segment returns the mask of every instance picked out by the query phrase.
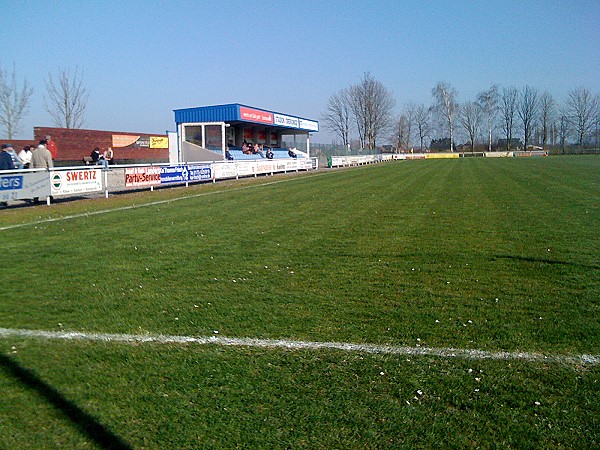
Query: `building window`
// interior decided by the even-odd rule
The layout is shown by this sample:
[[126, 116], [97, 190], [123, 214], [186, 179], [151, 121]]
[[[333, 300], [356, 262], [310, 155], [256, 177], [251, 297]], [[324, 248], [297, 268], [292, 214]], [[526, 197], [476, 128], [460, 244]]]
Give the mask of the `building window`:
[[202, 126], [185, 126], [185, 140], [196, 145], [201, 146], [203, 145], [202, 138]]
[[221, 150], [222, 146], [222, 129], [221, 125], [205, 125], [206, 141], [206, 148], [213, 150]]

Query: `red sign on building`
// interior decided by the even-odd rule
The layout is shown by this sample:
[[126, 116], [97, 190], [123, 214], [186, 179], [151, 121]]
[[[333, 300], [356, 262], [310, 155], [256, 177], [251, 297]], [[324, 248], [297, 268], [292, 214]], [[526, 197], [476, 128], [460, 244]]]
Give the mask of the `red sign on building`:
[[246, 107], [240, 106], [240, 115], [242, 120], [250, 121], [268, 124], [274, 124], [274, 118], [272, 113]]

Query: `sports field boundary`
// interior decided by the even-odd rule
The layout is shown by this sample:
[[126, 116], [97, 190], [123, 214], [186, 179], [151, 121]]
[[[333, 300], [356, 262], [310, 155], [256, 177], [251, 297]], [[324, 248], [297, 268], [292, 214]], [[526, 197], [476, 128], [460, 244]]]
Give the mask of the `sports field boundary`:
[[149, 334], [136, 335], [130, 334], [90, 333], [67, 331], [54, 331], [0, 328], [0, 338], [20, 338], [125, 343], [188, 344], [240, 347], [265, 348], [296, 350], [334, 350], [361, 353], [415, 356], [433, 356], [443, 358], [451, 358], [473, 360], [520, 360], [530, 362], [547, 362], [593, 366], [600, 365], [600, 355], [569, 355], [547, 354], [528, 352], [513, 352], [501, 351], [497, 352], [469, 349], [417, 347], [336, 342], [325, 342], [278, 339], [262, 339], [246, 337], [238, 338], [219, 336], [192, 336]]

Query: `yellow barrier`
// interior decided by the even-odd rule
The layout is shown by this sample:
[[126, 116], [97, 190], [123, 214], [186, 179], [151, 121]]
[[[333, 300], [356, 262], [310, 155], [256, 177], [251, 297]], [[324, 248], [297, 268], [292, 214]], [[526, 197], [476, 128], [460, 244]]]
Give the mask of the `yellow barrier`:
[[459, 158], [459, 154], [457, 153], [428, 153], [425, 155], [426, 159], [446, 159]]

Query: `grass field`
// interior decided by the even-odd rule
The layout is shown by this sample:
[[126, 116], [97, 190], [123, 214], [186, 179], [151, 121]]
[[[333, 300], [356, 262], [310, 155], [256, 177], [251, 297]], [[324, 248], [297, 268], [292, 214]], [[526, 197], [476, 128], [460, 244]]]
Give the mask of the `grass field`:
[[[584, 156], [529, 159], [477, 159], [395, 162], [341, 170], [259, 178], [115, 196], [110, 198], [1, 211], [0, 334], [0, 448], [441, 448], [597, 448], [600, 444], [600, 157]], [[256, 346], [277, 338], [290, 343], [341, 343], [367, 346], [338, 348]], [[168, 340], [173, 336], [220, 338], [208, 343]], [[133, 342], [105, 337], [86, 339], [95, 333], [133, 336]], [[17, 330], [52, 331], [55, 338], [29, 335]], [[62, 332], [82, 332], [78, 339], [66, 339]], [[236, 338], [239, 345], [224, 345], [226, 338]]]

